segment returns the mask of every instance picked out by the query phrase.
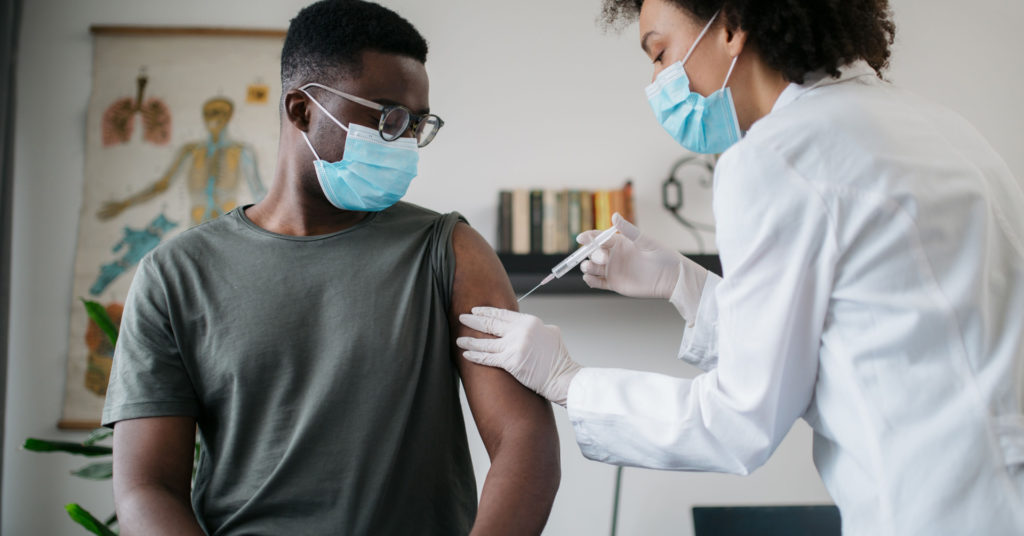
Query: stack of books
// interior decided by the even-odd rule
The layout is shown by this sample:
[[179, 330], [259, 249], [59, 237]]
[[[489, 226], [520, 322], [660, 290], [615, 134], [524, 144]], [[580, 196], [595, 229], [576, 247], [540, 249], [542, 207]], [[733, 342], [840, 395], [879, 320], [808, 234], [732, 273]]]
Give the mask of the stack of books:
[[632, 181], [627, 181], [622, 189], [593, 191], [569, 189], [556, 190], [544, 189], [527, 189], [505, 190], [499, 192], [498, 252], [517, 254], [556, 254], [569, 253], [577, 248], [576, 237], [581, 232], [593, 229], [603, 230], [611, 227], [611, 215], [617, 212], [630, 221], [635, 221]]

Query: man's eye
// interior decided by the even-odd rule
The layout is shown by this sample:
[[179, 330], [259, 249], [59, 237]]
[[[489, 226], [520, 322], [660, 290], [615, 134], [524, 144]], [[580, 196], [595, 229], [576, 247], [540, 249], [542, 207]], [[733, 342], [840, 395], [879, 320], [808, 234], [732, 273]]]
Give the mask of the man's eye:
[[654, 59], [653, 63], [657, 63], [661, 62], [664, 54], [664, 51], [658, 54], [658, 56]]

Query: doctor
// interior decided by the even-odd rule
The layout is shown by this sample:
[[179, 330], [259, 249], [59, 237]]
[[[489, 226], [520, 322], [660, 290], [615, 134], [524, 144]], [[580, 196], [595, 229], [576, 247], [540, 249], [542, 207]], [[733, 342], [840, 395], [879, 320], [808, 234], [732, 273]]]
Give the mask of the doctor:
[[529, 388], [566, 407], [584, 456], [610, 464], [747, 474], [766, 462], [798, 417], [814, 427], [814, 462], [841, 512], [844, 532], [852, 535], [1024, 534], [1024, 435], [1020, 375], [1024, 350], [1024, 194], [1004, 162], [965, 120], [882, 81], [894, 32], [886, 0], [605, 0], [605, 14], [610, 23], [639, 16], [641, 46], [653, 63], [655, 79], [646, 92], [659, 123], [684, 147], [698, 153], [723, 153], [716, 168], [713, 205], [724, 278], [718, 278], [617, 217], [618, 235], [582, 266], [587, 284], [629, 296], [669, 299], [686, 323], [679, 356], [707, 372], [691, 380], [637, 371], [580, 367], [570, 356], [558, 329], [530, 315], [479, 307], [460, 321], [499, 339], [459, 339], [467, 359], [506, 369]]

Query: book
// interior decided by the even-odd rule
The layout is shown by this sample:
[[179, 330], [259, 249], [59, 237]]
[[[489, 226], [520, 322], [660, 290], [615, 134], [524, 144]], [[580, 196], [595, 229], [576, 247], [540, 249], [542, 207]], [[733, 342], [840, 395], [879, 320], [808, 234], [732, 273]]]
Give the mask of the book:
[[512, 251], [512, 191], [503, 190], [499, 192], [498, 242], [497, 252], [506, 253]]
[[529, 195], [530, 203], [530, 245], [529, 252], [538, 254], [543, 252], [543, 190], [531, 190]]
[[580, 192], [580, 213], [581, 221], [580, 226], [581, 232], [594, 229], [594, 212], [593, 201], [594, 197], [592, 193], [588, 191]]
[[636, 222], [633, 179], [628, 179], [620, 189], [591, 191], [572, 189], [520, 189], [499, 192], [498, 251], [519, 254], [565, 254], [577, 249], [576, 237], [579, 233], [593, 229], [605, 230], [611, 227], [611, 216], [616, 212], [629, 221]]
[[556, 226], [555, 231], [557, 239], [556, 244], [558, 253], [566, 253], [570, 252], [569, 233], [568, 229], [569, 225], [568, 218], [569, 220], [568, 190], [561, 190], [556, 193]]
[[609, 228], [611, 225], [611, 216], [617, 213], [621, 216], [625, 217], [624, 210], [624, 193], [622, 189], [618, 189], [609, 191]]
[[633, 187], [632, 179], [628, 179], [623, 188], [624, 203], [622, 216], [632, 223], [636, 224], [636, 216], [634, 208]]
[[569, 190], [567, 193], [567, 235], [568, 247], [567, 251], [575, 250], [577, 246], [576, 239], [577, 235], [583, 231], [582, 202], [581, 203], [582, 192], [578, 190]]
[[599, 190], [594, 192], [594, 228], [598, 230], [605, 230], [611, 227], [611, 192], [607, 190]]
[[531, 243], [531, 238], [530, 234], [531, 228], [530, 197], [530, 191], [525, 189], [517, 189], [512, 192], [512, 209], [511, 213], [512, 223], [512, 237], [511, 252], [515, 254], [526, 254], [530, 253]]
[[542, 199], [543, 214], [542, 217], [542, 231], [543, 235], [542, 246], [542, 250], [544, 254], [554, 254], [559, 253], [558, 226], [558, 213], [557, 191], [547, 189], [543, 190]]

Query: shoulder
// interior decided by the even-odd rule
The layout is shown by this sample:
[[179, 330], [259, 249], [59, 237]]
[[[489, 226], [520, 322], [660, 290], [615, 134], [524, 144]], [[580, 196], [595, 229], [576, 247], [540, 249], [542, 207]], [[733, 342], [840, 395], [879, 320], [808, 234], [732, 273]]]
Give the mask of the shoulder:
[[457, 212], [442, 213], [408, 202], [401, 201], [376, 216], [376, 223], [381, 225], [402, 227], [412, 229], [437, 229], [450, 235], [456, 223], [466, 221], [464, 217]]
[[412, 203], [404, 201], [400, 201], [382, 212], [381, 215], [386, 215], [391, 219], [405, 221], [405, 220], [418, 221], [433, 221], [439, 218], [442, 214], [431, 209]]
[[[189, 258], [209, 253], [216, 242], [230, 238], [239, 225], [239, 217], [234, 210], [229, 213], [187, 229], [161, 243], [142, 259], [154, 267], [165, 267], [172, 266], [183, 258]], [[183, 224], [179, 221], [176, 225]]]
[[822, 141], [842, 136], [857, 124], [868, 122], [878, 115], [880, 103], [893, 100], [884, 83], [868, 83], [857, 81], [847, 81], [809, 90], [794, 101], [767, 115], [752, 126], [746, 137], [771, 146], [783, 154], [802, 150], [813, 140]]
[[717, 239], [721, 250], [725, 242], [747, 242], [763, 236], [783, 236], [811, 226], [829, 227], [829, 202], [821, 184], [807, 178], [803, 171], [796, 168], [786, 155], [771, 146], [752, 139], [744, 139], [722, 155], [716, 167], [712, 202], [717, 225]]

